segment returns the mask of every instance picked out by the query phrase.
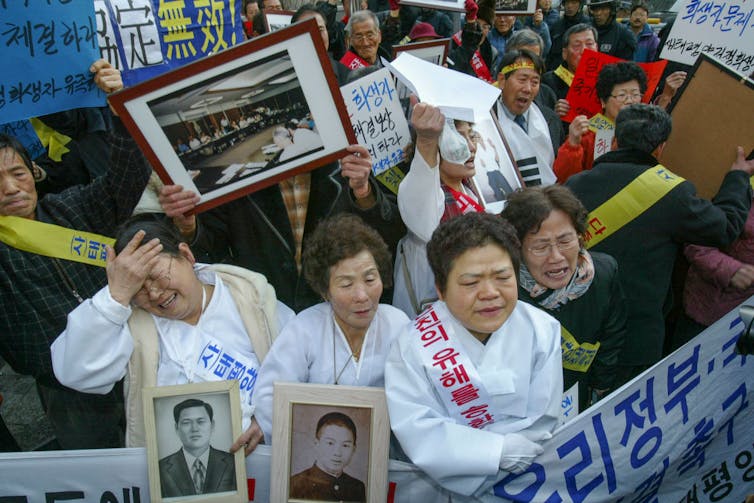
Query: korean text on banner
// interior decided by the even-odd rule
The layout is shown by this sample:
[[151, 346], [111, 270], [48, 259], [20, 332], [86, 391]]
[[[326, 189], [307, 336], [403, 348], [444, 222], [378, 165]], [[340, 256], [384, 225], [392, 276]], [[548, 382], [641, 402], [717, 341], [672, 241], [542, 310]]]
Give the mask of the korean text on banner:
[[0, 1], [0, 18], [2, 22], [0, 29], [0, 59], [5, 67], [0, 76], [0, 123], [7, 123], [32, 117], [80, 107], [105, 105], [104, 95], [93, 82], [89, 67], [99, 56], [96, 35], [96, 24], [92, 3], [84, 1], [72, 2], [57, 0]]
[[410, 140], [408, 125], [400, 105], [393, 79], [389, 71], [384, 68], [342, 87], [341, 90], [358, 143], [365, 146], [369, 151], [373, 161], [373, 174], [376, 176], [397, 165], [403, 160], [406, 147]]
[[660, 56], [666, 59], [689, 65], [693, 65], [700, 54], [704, 53], [743, 75], [750, 75], [754, 69], [754, 3], [750, 0], [679, 0], [678, 5], [678, 13]]

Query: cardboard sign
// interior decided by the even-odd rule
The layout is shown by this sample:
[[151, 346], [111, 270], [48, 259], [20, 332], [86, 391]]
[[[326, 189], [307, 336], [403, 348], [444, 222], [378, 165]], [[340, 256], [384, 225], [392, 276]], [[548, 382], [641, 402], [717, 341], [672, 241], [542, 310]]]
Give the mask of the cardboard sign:
[[[602, 53], [586, 49], [583, 54], [566, 97], [570, 105], [570, 112], [562, 119], [567, 122], [571, 122], [576, 116], [581, 115], [591, 117], [602, 110], [602, 106], [596, 91], [596, 83], [600, 70], [607, 64], [623, 62], [624, 60]], [[644, 71], [647, 77], [647, 89], [641, 101], [647, 103], [652, 96], [663, 74], [667, 61], [659, 61], [652, 63], [637, 63]]]

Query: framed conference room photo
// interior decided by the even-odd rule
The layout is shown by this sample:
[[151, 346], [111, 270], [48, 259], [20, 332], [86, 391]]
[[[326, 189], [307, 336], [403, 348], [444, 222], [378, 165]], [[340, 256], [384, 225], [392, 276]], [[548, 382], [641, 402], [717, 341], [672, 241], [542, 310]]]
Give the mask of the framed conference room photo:
[[336, 160], [346, 154], [345, 148], [356, 141], [340, 91], [328, 60], [315, 20], [310, 19], [251, 40], [113, 94], [109, 101], [164, 183], [180, 185], [202, 196], [195, 212], [200, 212], [274, 184], [286, 178]]
[[[312, 384], [274, 383], [272, 457], [270, 495], [271, 501], [284, 502], [359, 501], [371, 503], [385, 503], [387, 496], [388, 452], [390, 430], [387, 416], [384, 389], [378, 388]], [[326, 480], [328, 484], [317, 483]]]
[[143, 389], [143, 399], [150, 494], [150, 502], [244, 503], [248, 501], [244, 452], [242, 448], [234, 454], [229, 453], [230, 445], [242, 433], [239, 380], [226, 380], [170, 386], [148, 387]]

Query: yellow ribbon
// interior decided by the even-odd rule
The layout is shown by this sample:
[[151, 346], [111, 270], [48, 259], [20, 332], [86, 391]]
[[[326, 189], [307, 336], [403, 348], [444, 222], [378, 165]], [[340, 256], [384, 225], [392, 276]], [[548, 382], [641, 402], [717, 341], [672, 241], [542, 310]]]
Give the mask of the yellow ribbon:
[[516, 70], [523, 69], [529, 69], [536, 70], [535, 65], [531, 61], [525, 60], [518, 60], [513, 63], [506, 66], [501, 69], [500, 73], [506, 75]]
[[70, 152], [66, 146], [71, 140], [71, 138], [49, 127], [37, 118], [31, 118], [30, 121], [43, 146], [47, 148], [49, 158], [60, 163], [63, 154]]
[[398, 187], [403, 179], [405, 178], [405, 174], [396, 166], [394, 166], [382, 172], [376, 176], [376, 179], [388, 188], [392, 193], [397, 194], [398, 192]]
[[588, 225], [585, 237], [586, 248], [590, 248], [614, 233], [637, 217], [652, 206], [676, 186], [684, 181], [682, 177], [675, 175], [663, 166], [659, 164], [648, 169], [633, 181], [593, 211], [588, 214]]
[[572, 83], [575, 74], [562, 65], [559, 65], [554, 71], [555, 75], [559, 77], [562, 80], [570, 87]]
[[597, 113], [589, 119], [589, 129], [596, 133], [599, 130], [611, 130], [615, 128], [614, 122], [607, 117], [601, 113]]
[[14, 248], [25, 251], [45, 256], [64, 259], [102, 267], [106, 267], [106, 259], [105, 244], [114, 245], [114, 239], [92, 233], [80, 231], [38, 221], [14, 216], [0, 216], [0, 241]]
[[574, 337], [565, 327], [561, 325], [561, 341], [563, 368], [570, 370], [581, 372], [587, 372], [595, 357], [600, 346], [599, 341], [595, 344], [587, 343], [579, 344]]

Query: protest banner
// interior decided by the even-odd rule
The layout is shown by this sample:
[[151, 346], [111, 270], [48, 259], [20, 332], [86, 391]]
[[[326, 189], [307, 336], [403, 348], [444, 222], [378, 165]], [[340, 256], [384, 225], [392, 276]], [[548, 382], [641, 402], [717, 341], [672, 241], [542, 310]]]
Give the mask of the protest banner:
[[384, 183], [388, 180], [393, 180], [398, 183], [385, 184], [396, 193], [400, 179], [393, 177], [387, 178], [379, 176], [404, 161], [405, 150], [410, 141], [408, 123], [403, 113], [393, 78], [388, 70], [383, 68], [340, 88], [357, 141], [368, 149], [373, 161], [372, 169], [373, 174]]
[[0, 56], [5, 68], [0, 77], [0, 124], [8, 123], [32, 117], [84, 106], [101, 106], [105, 104], [104, 95], [93, 82], [89, 67], [100, 56], [97, 48], [95, 16], [91, 3], [41, 0], [0, 2], [0, 16], [2, 20]]
[[123, 72], [123, 80], [127, 87], [190, 62], [231, 47], [245, 40], [241, 18], [241, 0], [202, 0], [193, 2], [150, 0], [94, 0], [97, 32], [101, 56]]
[[676, 5], [679, 10], [659, 57], [692, 66], [700, 54], [706, 54], [738, 72], [749, 76], [754, 69], [754, 4], [749, 0], [679, 0]]
[[[523, 474], [506, 476], [495, 486], [499, 497], [489, 496], [480, 500], [487, 502], [651, 502], [740, 503], [747, 494], [754, 493], [754, 395], [754, 358], [737, 355], [734, 344], [745, 327], [736, 309], [670, 356], [555, 431], [552, 439], [543, 444], [545, 450]], [[54, 501], [62, 499], [98, 502], [138, 503], [149, 501], [146, 449], [112, 449], [107, 450], [12, 453], [0, 455], [0, 502]], [[442, 502], [448, 495], [413, 465], [391, 460], [388, 469], [388, 503]], [[271, 446], [261, 445], [245, 461], [250, 502], [269, 502]], [[753, 296], [746, 304], [754, 304]]]
[[45, 149], [35, 131], [29, 120], [19, 120], [0, 125], [0, 133], [15, 137], [24, 147], [29, 155], [30, 159], [35, 159], [45, 153]]
[[[596, 92], [596, 83], [600, 71], [604, 65], [626, 61], [610, 55], [586, 49], [583, 54], [566, 97], [570, 105], [570, 110], [562, 119], [566, 122], [571, 122], [577, 115], [584, 115], [589, 118], [598, 113], [603, 109]], [[637, 63], [644, 71], [647, 77], [647, 89], [642, 99], [645, 103], [649, 102], [663, 74], [667, 61], [660, 61], [652, 63]]]

